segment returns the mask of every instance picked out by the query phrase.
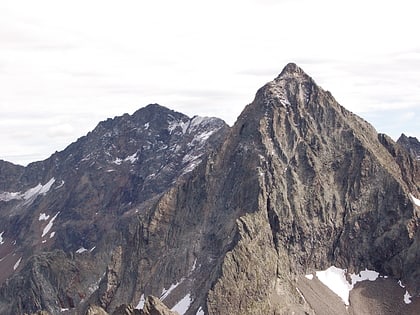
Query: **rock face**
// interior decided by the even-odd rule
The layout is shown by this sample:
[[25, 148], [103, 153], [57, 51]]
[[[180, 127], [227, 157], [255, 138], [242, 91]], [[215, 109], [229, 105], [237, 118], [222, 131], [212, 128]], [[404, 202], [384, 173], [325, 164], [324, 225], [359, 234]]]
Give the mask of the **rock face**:
[[[163, 192], [174, 186], [176, 181], [182, 181], [188, 177], [204, 156], [218, 145], [228, 131], [228, 127], [221, 119], [186, 116], [154, 104], [141, 109], [132, 115], [126, 115], [102, 122], [90, 133], [61, 152], [57, 152], [47, 160], [30, 164], [27, 168], [0, 161], [0, 244], [0, 283], [0, 314], [32, 313], [43, 308], [56, 315], [63, 309], [86, 309], [91, 297], [99, 305], [108, 310], [123, 274], [122, 256], [133, 249], [126, 246], [127, 226], [149, 218], [149, 213]], [[129, 300], [134, 293], [132, 288], [122, 300], [117, 305]]]
[[144, 309], [143, 307], [142, 314], [147, 315], [177, 315], [178, 313], [170, 311], [157, 297], [152, 296], [148, 296], [145, 302]]
[[420, 160], [420, 143], [417, 138], [413, 137], [408, 137], [404, 134], [403, 133], [397, 141], [397, 143], [404, 147], [416, 160]]
[[[120, 310], [149, 312], [162, 301], [174, 312], [181, 314], [345, 314], [363, 314], [363, 295], [358, 288], [352, 298], [358, 301], [358, 308], [345, 308], [337, 297], [321, 284], [305, 282], [303, 276], [333, 265], [357, 273], [365, 268], [377, 271], [391, 281], [403, 283], [414, 301], [408, 308], [393, 305], [411, 315], [419, 313], [420, 275], [419, 261], [420, 167], [415, 158], [385, 135], [380, 135], [365, 121], [342, 107], [295, 64], [289, 64], [276, 79], [262, 87], [231, 129], [218, 119], [189, 118], [156, 105], [150, 105], [131, 116], [127, 115], [100, 123], [94, 131], [45, 161], [32, 164], [25, 168], [0, 163], [3, 190], [0, 195], [2, 243], [0, 248], [3, 283], [0, 289], [0, 314], [11, 314], [47, 310], [53, 314], [86, 312], [89, 305], [97, 305], [109, 313]], [[377, 310], [385, 302], [375, 297], [371, 309]], [[127, 303], [137, 306], [131, 310], [119, 305]], [[144, 298], [151, 295], [159, 298]]]

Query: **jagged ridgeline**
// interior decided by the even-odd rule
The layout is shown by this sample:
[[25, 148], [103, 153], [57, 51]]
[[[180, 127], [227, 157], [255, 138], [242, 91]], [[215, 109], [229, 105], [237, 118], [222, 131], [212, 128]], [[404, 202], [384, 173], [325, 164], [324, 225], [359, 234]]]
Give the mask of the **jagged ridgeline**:
[[29, 314], [42, 311], [52, 314], [254, 314], [420, 314], [420, 243], [418, 230], [420, 209], [420, 172], [417, 139], [402, 136], [397, 143], [340, 105], [295, 64], [288, 64], [278, 77], [261, 88], [252, 103], [246, 107], [232, 128], [217, 118], [189, 117], [158, 105], [150, 105], [134, 113], [101, 122], [94, 130], [46, 160], [22, 167], [0, 160], [0, 314]]

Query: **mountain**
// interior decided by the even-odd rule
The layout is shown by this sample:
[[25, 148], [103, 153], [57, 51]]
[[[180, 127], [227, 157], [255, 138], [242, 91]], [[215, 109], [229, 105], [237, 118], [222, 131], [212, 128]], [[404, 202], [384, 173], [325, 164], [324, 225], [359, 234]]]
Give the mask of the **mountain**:
[[0, 239], [0, 281], [4, 284], [0, 290], [0, 314], [19, 314], [44, 309], [56, 314], [62, 309], [78, 306], [96, 290], [114, 251], [118, 253], [124, 239], [125, 225], [132, 221], [137, 221], [141, 212], [146, 219], [146, 213], [162, 193], [189, 175], [201, 161], [204, 154], [212, 150], [228, 130], [228, 126], [220, 119], [196, 117], [191, 118], [158, 105], [149, 105], [130, 116], [126, 114], [100, 123], [91, 133], [72, 144], [62, 152], [57, 152], [45, 161], [33, 163], [24, 168], [5, 162], [1, 163], [2, 192], [0, 192]]
[[[115, 313], [124, 308], [127, 314], [134, 314], [143, 306], [159, 303], [155, 296], [171, 309], [181, 314], [387, 314], [417, 314], [420, 310], [419, 226], [420, 203], [420, 164], [405, 148], [338, 104], [329, 92], [323, 90], [295, 64], [288, 64], [278, 77], [258, 90], [253, 102], [246, 107], [232, 129], [216, 118], [190, 118], [157, 105], [149, 105], [130, 116], [126, 115], [102, 122], [91, 133], [44, 161], [31, 164], [24, 168], [1, 162], [0, 205], [2, 238], [0, 248], [2, 283], [0, 290], [0, 314], [20, 314], [45, 310], [53, 314]], [[325, 280], [330, 274], [341, 275], [347, 293], [339, 297]], [[379, 275], [375, 281], [360, 281], [373, 274]], [[166, 313], [162, 305], [158, 313]], [[119, 306], [130, 303], [133, 307]]]
[[397, 143], [404, 147], [415, 159], [420, 160], [420, 143], [416, 137], [408, 137], [404, 134], [403, 133], [397, 141]]

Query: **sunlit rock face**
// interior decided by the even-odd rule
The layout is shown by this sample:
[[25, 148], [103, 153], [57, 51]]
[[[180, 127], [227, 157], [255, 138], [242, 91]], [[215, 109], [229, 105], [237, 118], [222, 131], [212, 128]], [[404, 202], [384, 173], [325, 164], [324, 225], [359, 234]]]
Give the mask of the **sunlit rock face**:
[[[385, 135], [378, 135], [372, 126], [340, 105], [295, 64], [288, 64], [277, 78], [262, 87], [231, 129], [216, 118], [188, 117], [157, 105], [150, 105], [131, 116], [125, 115], [100, 123], [95, 130], [45, 161], [32, 164], [25, 168], [2, 164], [4, 182], [0, 183], [1, 235], [4, 278], [0, 293], [0, 312], [5, 314], [28, 313], [43, 310], [56, 314], [81, 314], [92, 304], [111, 314], [124, 303], [131, 312], [145, 312], [152, 301], [178, 314], [345, 314], [364, 314], [389, 310], [404, 310], [404, 314], [417, 314], [419, 310], [420, 277], [418, 264], [420, 199], [419, 162], [403, 147]], [[332, 266], [347, 293], [340, 297], [322, 274]], [[379, 274], [375, 281], [352, 281], [366, 269]], [[383, 297], [377, 291], [383, 287]]]

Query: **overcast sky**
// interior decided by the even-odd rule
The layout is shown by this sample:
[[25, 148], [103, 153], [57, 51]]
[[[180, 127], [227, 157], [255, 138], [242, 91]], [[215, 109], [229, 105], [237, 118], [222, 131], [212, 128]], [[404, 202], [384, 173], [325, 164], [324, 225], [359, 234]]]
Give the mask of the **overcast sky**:
[[379, 132], [387, 133], [396, 140], [401, 133], [420, 138], [420, 45], [419, 36], [420, 24], [418, 0], [379, 1], [297, 0], [237, 0], [119, 1], [89, 0], [80, 1], [6, 0], [0, 3], [0, 158], [20, 164], [45, 159], [93, 129], [100, 120], [134, 111], [151, 103], [157, 103], [188, 115], [217, 116], [232, 125], [244, 107], [252, 101], [257, 89], [277, 76], [288, 62], [295, 62], [321, 86], [332, 93], [340, 104], [371, 122]]

